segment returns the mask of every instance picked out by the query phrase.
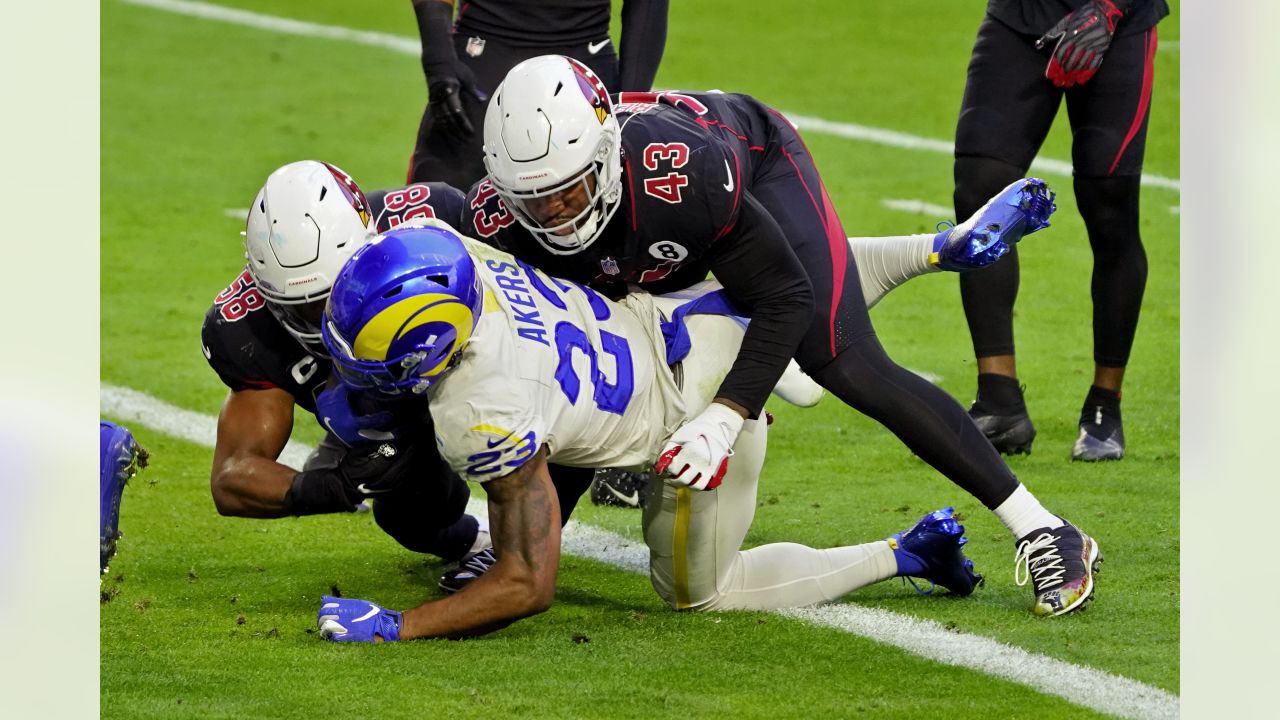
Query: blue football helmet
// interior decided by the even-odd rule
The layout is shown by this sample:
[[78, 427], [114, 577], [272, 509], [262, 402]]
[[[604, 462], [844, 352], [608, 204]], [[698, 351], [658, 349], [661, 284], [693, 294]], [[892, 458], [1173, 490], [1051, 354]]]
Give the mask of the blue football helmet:
[[381, 235], [356, 252], [338, 274], [329, 299], [322, 328], [323, 341], [341, 378], [349, 385], [386, 394], [422, 393], [447, 370], [456, 356], [470, 338], [482, 313], [484, 292], [473, 261], [458, 235], [441, 227], [402, 227]]

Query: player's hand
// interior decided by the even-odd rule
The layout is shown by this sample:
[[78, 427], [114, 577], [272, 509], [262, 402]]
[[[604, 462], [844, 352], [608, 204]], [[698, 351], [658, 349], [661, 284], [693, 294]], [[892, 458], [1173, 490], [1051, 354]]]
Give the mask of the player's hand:
[[340, 598], [326, 595], [321, 598], [322, 603], [316, 619], [321, 638], [337, 642], [363, 642], [372, 643], [398, 641], [400, 632], [401, 613], [383, 608], [369, 601], [351, 598]]
[[677, 430], [667, 443], [654, 468], [656, 474], [669, 474], [668, 483], [682, 485], [698, 490], [714, 490], [722, 481], [733, 446], [745, 420], [736, 410], [714, 401], [698, 416]]
[[415, 467], [416, 447], [413, 443], [400, 444], [383, 443], [376, 445], [364, 445], [353, 448], [345, 454], [334, 471], [340, 475], [348, 497], [356, 504], [369, 497], [375, 497], [395, 490], [408, 479]]
[[352, 405], [352, 394], [348, 386], [343, 383], [339, 383], [322, 391], [316, 401], [316, 415], [321, 425], [349, 447], [368, 441], [385, 441], [394, 439], [394, 433], [389, 429], [395, 418], [390, 411], [380, 411], [365, 415], [357, 415]]
[[1064, 17], [1052, 28], [1036, 41], [1036, 48], [1040, 49], [1053, 40], [1058, 40], [1044, 75], [1056, 86], [1065, 88], [1084, 83], [1091, 79], [1101, 65], [1104, 55], [1111, 43], [1117, 23], [1123, 15], [1123, 11], [1111, 0], [1089, 0], [1084, 5]]
[[470, 69], [460, 63], [455, 63], [452, 73], [438, 73], [430, 79], [428, 86], [429, 97], [428, 110], [436, 125], [445, 134], [459, 139], [472, 137], [475, 130], [464, 109], [461, 97], [463, 93], [468, 93], [482, 103], [487, 99], [487, 95], [476, 86], [474, 76]]

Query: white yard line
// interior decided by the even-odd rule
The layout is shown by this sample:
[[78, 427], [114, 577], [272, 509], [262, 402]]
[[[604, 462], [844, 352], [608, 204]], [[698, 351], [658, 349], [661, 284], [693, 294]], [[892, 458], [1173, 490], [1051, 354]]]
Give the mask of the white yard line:
[[[1102, 671], [1031, 653], [990, 639], [950, 630], [935, 622], [847, 603], [776, 612], [780, 615], [860, 636], [934, 661], [972, 670], [1033, 688], [1084, 707], [1125, 718], [1153, 719], [1178, 717], [1178, 697], [1163, 690]], [[137, 424], [206, 447], [212, 447], [216, 433], [216, 417], [185, 410], [133, 389], [101, 384], [101, 413], [129, 424]], [[571, 521], [564, 531], [563, 549], [566, 554], [593, 559], [633, 573], [647, 574], [648, 552], [644, 545], [603, 529]], [[295, 468], [300, 467], [310, 448], [290, 440], [281, 459]], [[484, 515], [486, 504], [473, 498], [468, 508], [473, 514]]]
[[933, 204], [920, 200], [885, 198], [881, 200], [881, 205], [890, 209], [911, 213], [931, 216], [941, 220], [950, 218], [953, 213], [953, 208]]
[[[409, 37], [312, 23], [189, 0], [121, 0], [126, 3], [203, 19], [220, 21], [279, 33], [336, 40], [383, 48], [404, 54], [418, 56], [421, 52], [420, 40]], [[802, 130], [892, 147], [953, 155], [952, 141], [925, 138], [890, 130], [782, 112]], [[1030, 167], [1036, 173], [1070, 177], [1071, 172], [1070, 162], [1038, 157]], [[1180, 192], [1180, 179], [1144, 174], [1141, 184]]]

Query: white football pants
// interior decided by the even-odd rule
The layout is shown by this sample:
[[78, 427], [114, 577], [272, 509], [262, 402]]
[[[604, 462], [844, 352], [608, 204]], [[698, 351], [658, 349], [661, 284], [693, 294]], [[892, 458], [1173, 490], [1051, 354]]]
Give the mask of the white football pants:
[[[650, 550], [650, 577], [656, 592], [675, 609], [768, 609], [809, 605], [834, 600], [858, 588], [894, 576], [897, 564], [887, 541], [820, 550], [793, 543], [770, 544], [742, 552], [740, 548], [755, 514], [758, 481], [767, 447], [767, 421], [746, 421], [733, 450], [725, 478], [715, 491], [700, 491], [669, 486], [656, 477], [650, 485], [643, 517], [644, 536]], [[693, 348], [680, 367], [688, 417], [695, 417], [710, 401], [736, 355], [744, 331], [733, 319], [697, 314], [687, 319]]]

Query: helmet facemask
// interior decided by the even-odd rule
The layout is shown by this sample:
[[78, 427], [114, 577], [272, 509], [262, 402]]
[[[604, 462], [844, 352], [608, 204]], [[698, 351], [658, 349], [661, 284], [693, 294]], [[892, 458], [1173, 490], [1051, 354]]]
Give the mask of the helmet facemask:
[[[616, 154], [617, 147], [610, 134], [601, 138], [596, 156], [576, 174], [556, 184], [532, 190], [519, 190], [505, 186], [495, 177], [490, 178], [495, 189], [520, 222], [544, 248], [555, 255], [568, 255], [581, 252], [598, 238], [620, 205], [621, 187], [620, 158]], [[546, 202], [561, 192], [585, 200], [577, 213], [559, 222], [539, 220]]]

